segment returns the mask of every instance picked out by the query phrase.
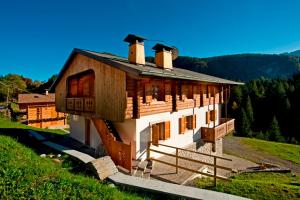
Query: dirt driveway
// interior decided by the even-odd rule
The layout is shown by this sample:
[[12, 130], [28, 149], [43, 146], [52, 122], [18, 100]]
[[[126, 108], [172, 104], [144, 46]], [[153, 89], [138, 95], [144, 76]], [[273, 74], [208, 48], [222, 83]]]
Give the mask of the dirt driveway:
[[229, 136], [230, 137], [225, 137], [223, 141], [223, 147], [224, 153], [233, 155], [244, 158], [253, 162], [259, 163], [263, 162], [267, 162], [282, 166], [283, 167], [290, 168], [294, 174], [295, 173], [300, 174], [300, 165], [297, 164], [291, 161], [285, 160], [267, 153], [259, 151], [253, 148], [250, 147], [252, 146], [247, 145], [242, 142], [241, 138], [237, 137], [233, 137]]

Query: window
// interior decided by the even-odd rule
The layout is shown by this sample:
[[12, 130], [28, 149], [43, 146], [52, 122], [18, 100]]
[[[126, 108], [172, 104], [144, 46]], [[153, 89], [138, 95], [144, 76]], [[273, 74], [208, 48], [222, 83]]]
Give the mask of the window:
[[167, 122], [163, 122], [155, 124], [152, 125], [152, 140], [153, 144], [158, 144], [159, 140], [165, 140], [170, 138], [170, 121], [165, 121]]
[[179, 118], [179, 134], [184, 134], [186, 131], [186, 129], [191, 130], [195, 129], [196, 127], [196, 115], [192, 115], [188, 116], [184, 116], [181, 118]]
[[94, 72], [91, 70], [69, 77], [68, 82], [68, 96], [71, 97], [90, 97], [94, 96], [94, 81], [95, 77], [94, 76]]
[[191, 130], [196, 128], [196, 115], [190, 115], [192, 116], [188, 116], [186, 117], [187, 121], [186, 119], [186, 125], [187, 129]]
[[212, 110], [207, 112], [206, 113], [206, 124], [208, 124], [212, 121], [216, 121], [217, 119], [218, 114], [217, 116], [217, 110]]

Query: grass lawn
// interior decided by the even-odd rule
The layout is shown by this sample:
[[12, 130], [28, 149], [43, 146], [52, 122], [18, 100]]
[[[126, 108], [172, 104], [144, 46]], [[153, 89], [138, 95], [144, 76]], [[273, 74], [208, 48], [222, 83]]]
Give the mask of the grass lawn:
[[43, 134], [43, 133], [59, 135], [64, 135], [68, 134], [66, 132], [59, 129], [44, 129], [32, 127], [22, 124], [18, 122], [12, 122], [8, 119], [1, 117], [0, 118], [0, 131], [1, 133], [1, 129], [19, 129], [28, 130], [30, 129], [38, 132]]
[[251, 138], [241, 138], [242, 143], [243, 143], [259, 151], [265, 152], [271, 155], [276, 156], [277, 156], [283, 159], [292, 161], [298, 164], [300, 164], [300, 145], [296, 145], [284, 143], [274, 142], [262, 140]]
[[42, 158], [31, 149], [18, 142], [13, 138], [9, 136], [0, 135], [0, 199], [143, 199], [134, 193], [123, 191], [119, 188], [113, 188], [108, 186], [105, 182], [101, 182], [91, 177], [88, 177], [82, 174], [74, 174], [68, 171], [68, 167], [64, 169], [64, 164], [54, 162], [49, 158]]
[[217, 187], [212, 186], [213, 182], [210, 178], [195, 179], [194, 182], [195, 185], [200, 188], [210, 189], [216, 191], [228, 193], [236, 195], [242, 196], [253, 199], [264, 199], [273, 200], [278, 199], [282, 200], [287, 199], [300, 199], [300, 178], [289, 173], [288, 174], [282, 173], [276, 173], [267, 172], [263, 173], [245, 173], [237, 175], [230, 177], [231, 181], [217, 181]]

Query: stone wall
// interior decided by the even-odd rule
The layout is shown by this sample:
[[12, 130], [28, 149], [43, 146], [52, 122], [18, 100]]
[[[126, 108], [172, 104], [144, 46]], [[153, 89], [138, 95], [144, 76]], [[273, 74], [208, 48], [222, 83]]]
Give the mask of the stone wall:
[[[193, 143], [184, 149], [193, 150], [202, 153], [208, 154], [211, 155], [222, 156], [223, 154], [223, 139], [219, 139], [218, 141], [217, 139], [216, 144], [205, 142], [201, 140]], [[179, 153], [180, 156], [182, 156], [193, 159], [201, 161], [206, 162], [213, 164], [213, 157], [204, 155], [202, 155], [191, 152], [180, 150]], [[215, 146], [215, 151], [213, 151], [214, 147], [215, 144]]]

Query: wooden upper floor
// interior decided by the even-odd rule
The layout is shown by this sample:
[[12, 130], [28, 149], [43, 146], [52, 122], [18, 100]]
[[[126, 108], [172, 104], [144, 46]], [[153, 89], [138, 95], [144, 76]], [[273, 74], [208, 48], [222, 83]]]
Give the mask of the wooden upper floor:
[[131, 64], [125, 59], [109, 55], [80, 50], [74, 50], [66, 63], [57, 80], [54, 84], [56, 104], [57, 111], [92, 117], [105, 119], [113, 121], [123, 121], [126, 119], [138, 118], [144, 116], [165, 112], [175, 112], [179, 110], [222, 103], [228, 99], [229, 95], [230, 85], [236, 83], [231, 81], [176, 68], [169, 70], [157, 68], [151, 64], [141, 65]]

